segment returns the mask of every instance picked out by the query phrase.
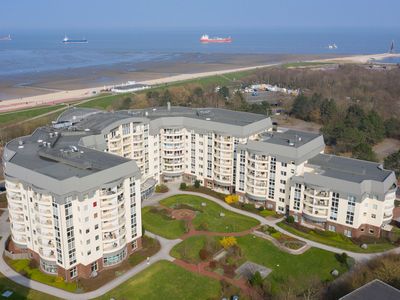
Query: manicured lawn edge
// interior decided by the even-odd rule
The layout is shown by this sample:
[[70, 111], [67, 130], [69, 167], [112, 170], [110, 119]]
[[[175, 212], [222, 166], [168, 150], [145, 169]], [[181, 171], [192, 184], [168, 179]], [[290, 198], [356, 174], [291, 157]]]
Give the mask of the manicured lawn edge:
[[328, 233], [332, 235], [332, 238], [326, 237], [320, 235], [314, 231], [311, 231], [315, 233], [313, 234], [306, 233], [295, 228], [291, 225], [284, 221], [282, 221], [276, 224], [283, 229], [291, 233], [304, 238], [310, 240], [317, 242], [334, 247], [349, 251], [363, 253], [372, 253], [381, 252], [392, 249], [396, 246], [388, 242], [384, 243], [380, 242], [381, 243], [368, 244], [368, 249], [362, 249], [359, 244], [354, 244], [350, 239], [340, 234], [336, 234], [336, 238], [334, 233]]

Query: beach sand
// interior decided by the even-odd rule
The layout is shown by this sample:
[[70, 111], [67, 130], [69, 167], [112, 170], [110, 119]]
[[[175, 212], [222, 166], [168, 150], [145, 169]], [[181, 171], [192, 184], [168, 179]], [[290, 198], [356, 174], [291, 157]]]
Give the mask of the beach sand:
[[138, 63], [134, 65], [126, 64], [120, 64], [112, 66], [75, 69], [39, 74], [26, 74], [5, 80], [0, 80], [0, 112], [22, 109], [36, 106], [56, 104], [86, 98], [105, 88], [128, 81], [135, 81], [152, 85], [161, 84], [203, 77], [272, 66], [280, 63], [306, 61], [316, 61], [348, 63], [366, 63], [372, 58], [376, 60], [393, 56], [393, 54], [360, 55], [345, 57], [335, 57], [324, 55], [295, 55], [273, 54], [187, 54], [181, 56], [179, 60], [171, 61]]

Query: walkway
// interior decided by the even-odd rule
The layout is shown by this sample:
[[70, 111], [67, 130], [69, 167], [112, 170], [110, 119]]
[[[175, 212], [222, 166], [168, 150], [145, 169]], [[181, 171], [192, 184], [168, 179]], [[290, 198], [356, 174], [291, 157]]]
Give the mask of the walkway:
[[357, 261], [367, 260], [385, 253], [400, 253], [400, 247], [381, 253], [358, 253], [345, 250], [335, 247], [330, 246], [306, 239], [298, 236], [285, 230], [278, 226], [276, 224], [283, 219], [269, 220], [259, 215], [250, 212], [235, 208], [229, 205], [223, 201], [212, 196], [201, 193], [186, 191], [181, 191], [178, 184], [171, 184], [167, 186], [171, 189], [166, 193], [160, 194], [155, 195], [150, 199], [144, 201], [143, 206], [157, 205], [159, 201], [167, 197], [172, 196], [178, 194], [188, 194], [193, 195], [200, 196], [207, 199], [212, 201], [218, 204], [224, 208], [233, 212], [251, 217], [260, 221], [261, 225], [267, 225], [273, 227], [278, 231], [292, 237], [302, 241], [311, 247], [313, 247], [340, 254], [345, 252], [352, 257]]
[[[123, 274], [94, 291], [78, 294], [69, 292], [35, 281], [23, 276], [10, 268], [4, 260], [3, 255], [0, 256], [0, 272], [9, 279], [19, 284], [28, 288], [37, 290], [41, 292], [65, 299], [84, 300], [99, 297], [103, 295], [137, 274], [156, 262], [163, 260], [173, 261], [174, 259], [169, 254], [172, 248], [181, 241], [180, 239], [174, 240], [169, 240], [151, 233], [146, 233], [146, 235], [157, 239], [160, 243], [161, 247], [160, 251], [151, 257], [149, 264], [145, 261], [136, 266]], [[5, 211], [0, 217], [0, 235], [2, 238], [0, 242], [0, 253], [3, 254], [4, 252], [7, 238], [10, 234], [9, 223], [7, 222], [8, 216], [8, 211]]]

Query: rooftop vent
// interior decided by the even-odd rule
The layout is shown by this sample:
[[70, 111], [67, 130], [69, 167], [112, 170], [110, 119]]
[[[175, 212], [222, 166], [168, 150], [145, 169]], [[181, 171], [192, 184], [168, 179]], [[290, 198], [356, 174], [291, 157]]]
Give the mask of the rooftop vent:
[[39, 143], [42, 143], [43, 141], [44, 140], [40, 139], [36, 141]]
[[21, 147], [24, 143], [23, 140], [19, 140], [18, 143]]
[[88, 128], [87, 128], [83, 131], [88, 132], [91, 130]]
[[50, 138], [53, 138], [54, 135], [53, 132], [50, 132], [49, 135]]
[[288, 142], [290, 146], [294, 146], [295, 144], [292, 140], [288, 140]]
[[383, 170], [384, 169], [382, 164], [379, 164], [378, 167], [379, 170]]
[[145, 115], [146, 116], [148, 116], [148, 112], [146, 110]]
[[212, 120], [210, 118], [206, 118], [207, 122], [208, 121]]
[[167, 102], [167, 110], [170, 111], [171, 109], [171, 103], [169, 102]]

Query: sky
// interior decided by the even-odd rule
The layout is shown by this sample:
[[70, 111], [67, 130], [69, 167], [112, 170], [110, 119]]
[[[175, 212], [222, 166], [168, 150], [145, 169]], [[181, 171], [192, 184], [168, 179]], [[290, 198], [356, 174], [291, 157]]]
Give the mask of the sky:
[[301, 27], [314, 28], [395, 28], [400, 28], [400, 0], [139, 0], [0, 0], [0, 32], [5, 31], [23, 29], [58, 29], [149, 28], [179, 28], [183, 29], [216, 27], [225, 28], [297, 28]]

